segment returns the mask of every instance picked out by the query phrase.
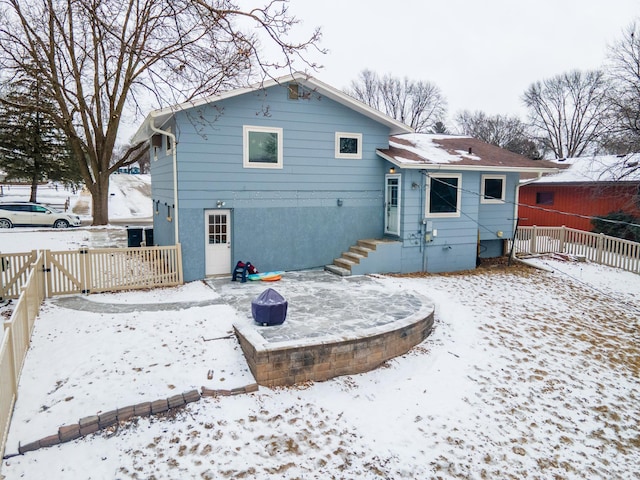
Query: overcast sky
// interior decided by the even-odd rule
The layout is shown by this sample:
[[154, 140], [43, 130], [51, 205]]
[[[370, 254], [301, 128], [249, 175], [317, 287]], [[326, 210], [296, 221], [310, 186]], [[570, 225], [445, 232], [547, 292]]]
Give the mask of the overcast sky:
[[345, 88], [364, 69], [414, 80], [431, 81], [440, 87], [449, 104], [449, 120], [460, 110], [482, 110], [491, 114], [518, 114], [524, 121], [526, 113], [521, 100], [522, 95], [531, 83], [574, 69], [598, 69], [604, 62], [608, 45], [621, 38], [622, 30], [640, 16], [640, 0], [318, 0], [290, 0], [290, 11], [303, 21], [302, 30], [310, 31], [315, 25], [321, 27], [323, 32], [322, 46], [330, 51], [327, 55], [313, 55], [325, 67], [314, 74], [319, 79], [339, 89]]

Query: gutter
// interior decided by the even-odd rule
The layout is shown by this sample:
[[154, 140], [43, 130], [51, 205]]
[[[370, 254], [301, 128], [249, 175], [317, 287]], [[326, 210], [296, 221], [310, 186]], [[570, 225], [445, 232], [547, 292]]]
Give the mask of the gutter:
[[179, 238], [179, 230], [178, 226], [179, 214], [178, 201], [177, 156], [177, 143], [175, 135], [168, 131], [161, 130], [154, 125], [154, 117], [151, 117], [149, 125], [151, 130], [156, 133], [162, 135], [169, 137], [171, 139], [173, 146], [172, 152], [173, 176], [174, 211], [174, 230], [175, 244], [177, 245], [180, 243]]

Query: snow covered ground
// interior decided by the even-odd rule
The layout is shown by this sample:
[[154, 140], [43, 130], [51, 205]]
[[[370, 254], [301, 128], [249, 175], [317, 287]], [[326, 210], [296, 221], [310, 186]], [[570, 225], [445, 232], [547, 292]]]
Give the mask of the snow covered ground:
[[[103, 227], [90, 227], [91, 221], [91, 195], [86, 191], [72, 191], [50, 184], [39, 187], [37, 195], [37, 202], [64, 209], [65, 200], [69, 199], [70, 210], [81, 217], [84, 227], [67, 229], [37, 228], [28, 228], [18, 227], [11, 229], [0, 229], [0, 252], [9, 253], [23, 252], [43, 248], [54, 250], [67, 250], [88, 247], [98, 248], [105, 247], [127, 247], [126, 226], [152, 225], [152, 209], [150, 175], [113, 174], [110, 179], [109, 218], [114, 223]], [[20, 185], [4, 185], [0, 203], [29, 200], [29, 187]]]
[[[1, 469], [6, 478], [90, 479], [238, 478], [389, 479], [410, 478], [476, 479], [517, 478], [617, 479], [638, 478], [640, 459], [640, 363], [638, 330], [640, 295], [640, 276], [595, 265], [538, 259], [550, 272], [522, 266], [485, 268], [470, 273], [408, 277], [380, 276], [375, 280], [385, 291], [414, 290], [436, 301], [436, 321], [434, 333], [418, 347], [372, 372], [286, 388], [262, 388], [254, 394], [204, 399], [166, 415], [137, 419], [72, 442], [6, 459]], [[6, 454], [17, 453], [18, 441], [23, 444], [54, 433], [60, 425], [78, 422], [79, 418], [142, 401], [161, 399], [194, 388], [233, 388], [253, 382], [235, 338], [206, 341], [228, 335], [238, 314], [230, 307], [220, 304], [174, 311], [123, 313], [77, 313], [47, 301], [36, 323], [32, 347], [27, 357]], [[200, 281], [172, 289], [90, 296], [92, 302], [144, 304], [214, 298], [216, 294]]]

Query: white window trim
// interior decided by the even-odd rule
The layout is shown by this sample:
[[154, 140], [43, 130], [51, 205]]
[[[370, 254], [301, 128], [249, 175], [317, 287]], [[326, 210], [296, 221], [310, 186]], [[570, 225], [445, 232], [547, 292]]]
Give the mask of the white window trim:
[[[174, 147], [173, 142], [174, 144], [172, 137], [169, 135], [164, 135], [165, 139], [165, 153], [167, 156], [172, 154], [173, 149]], [[167, 133], [171, 134], [172, 130], [170, 126], [169, 128], [165, 129]]]
[[[243, 168], [283, 169], [283, 128], [243, 125]], [[249, 132], [276, 133], [277, 135], [277, 163], [263, 163], [255, 162], [253, 163], [249, 161]]]
[[[455, 218], [460, 217], [462, 182], [462, 174], [432, 174], [428, 176], [425, 206], [425, 217], [432, 218]], [[456, 201], [456, 212], [430, 213], [430, 195], [431, 181], [438, 181], [433, 178], [441, 179], [450, 178], [456, 178], [458, 182]]]
[[[481, 175], [481, 194], [480, 198], [482, 204], [501, 204], [505, 203], [506, 187], [506, 175]], [[485, 180], [502, 180], [502, 188], [501, 197], [498, 199], [489, 199], [485, 198]]]
[[[335, 132], [335, 158], [346, 159], [362, 159], [362, 133]], [[358, 152], [354, 154], [350, 153], [340, 153], [340, 138], [352, 138], [358, 140]]]
[[385, 222], [384, 220], [385, 233], [392, 235], [399, 236], [401, 228], [401, 219], [402, 197], [402, 189], [401, 174], [385, 174], [385, 207], [388, 201], [388, 178], [398, 178], [397, 193], [397, 217], [398, 223], [396, 231], [387, 230], [388, 226], [387, 222], [386, 209], [385, 210]]

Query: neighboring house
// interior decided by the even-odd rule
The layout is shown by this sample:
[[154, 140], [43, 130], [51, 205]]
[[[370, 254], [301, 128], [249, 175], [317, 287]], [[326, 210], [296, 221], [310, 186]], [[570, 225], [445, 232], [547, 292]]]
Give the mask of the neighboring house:
[[[319, 268], [337, 258], [334, 270], [344, 273], [451, 271], [475, 267], [479, 241], [483, 255], [501, 255], [503, 239], [511, 237], [514, 221], [514, 197], [520, 171], [533, 172], [546, 171], [541, 164], [470, 138], [454, 137], [405, 136], [412, 129], [306, 74], [295, 74], [251, 88], [244, 88], [149, 113], [132, 141], [150, 141], [152, 192], [154, 207], [154, 241], [160, 245], [181, 243], [185, 280], [200, 279], [210, 275], [230, 274], [237, 261], [251, 262], [261, 271]], [[434, 147], [424, 152], [409, 147], [412, 140], [422, 145], [423, 140]], [[357, 243], [362, 239], [385, 239], [381, 242]], [[451, 197], [446, 202], [433, 196]]]
[[521, 218], [520, 224], [524, 226], [563, 226], [589, 231], [593, 228], [589, 217], [601, 216], [620, 211], [640, 217], [640, 153], [626, 156], [617, 156], [613, 155], [572, 158], [554, 161], [562, 171], [552, 175], [548, 175], [523, 184], [520, 188], [520, 208], [518, 213]]

